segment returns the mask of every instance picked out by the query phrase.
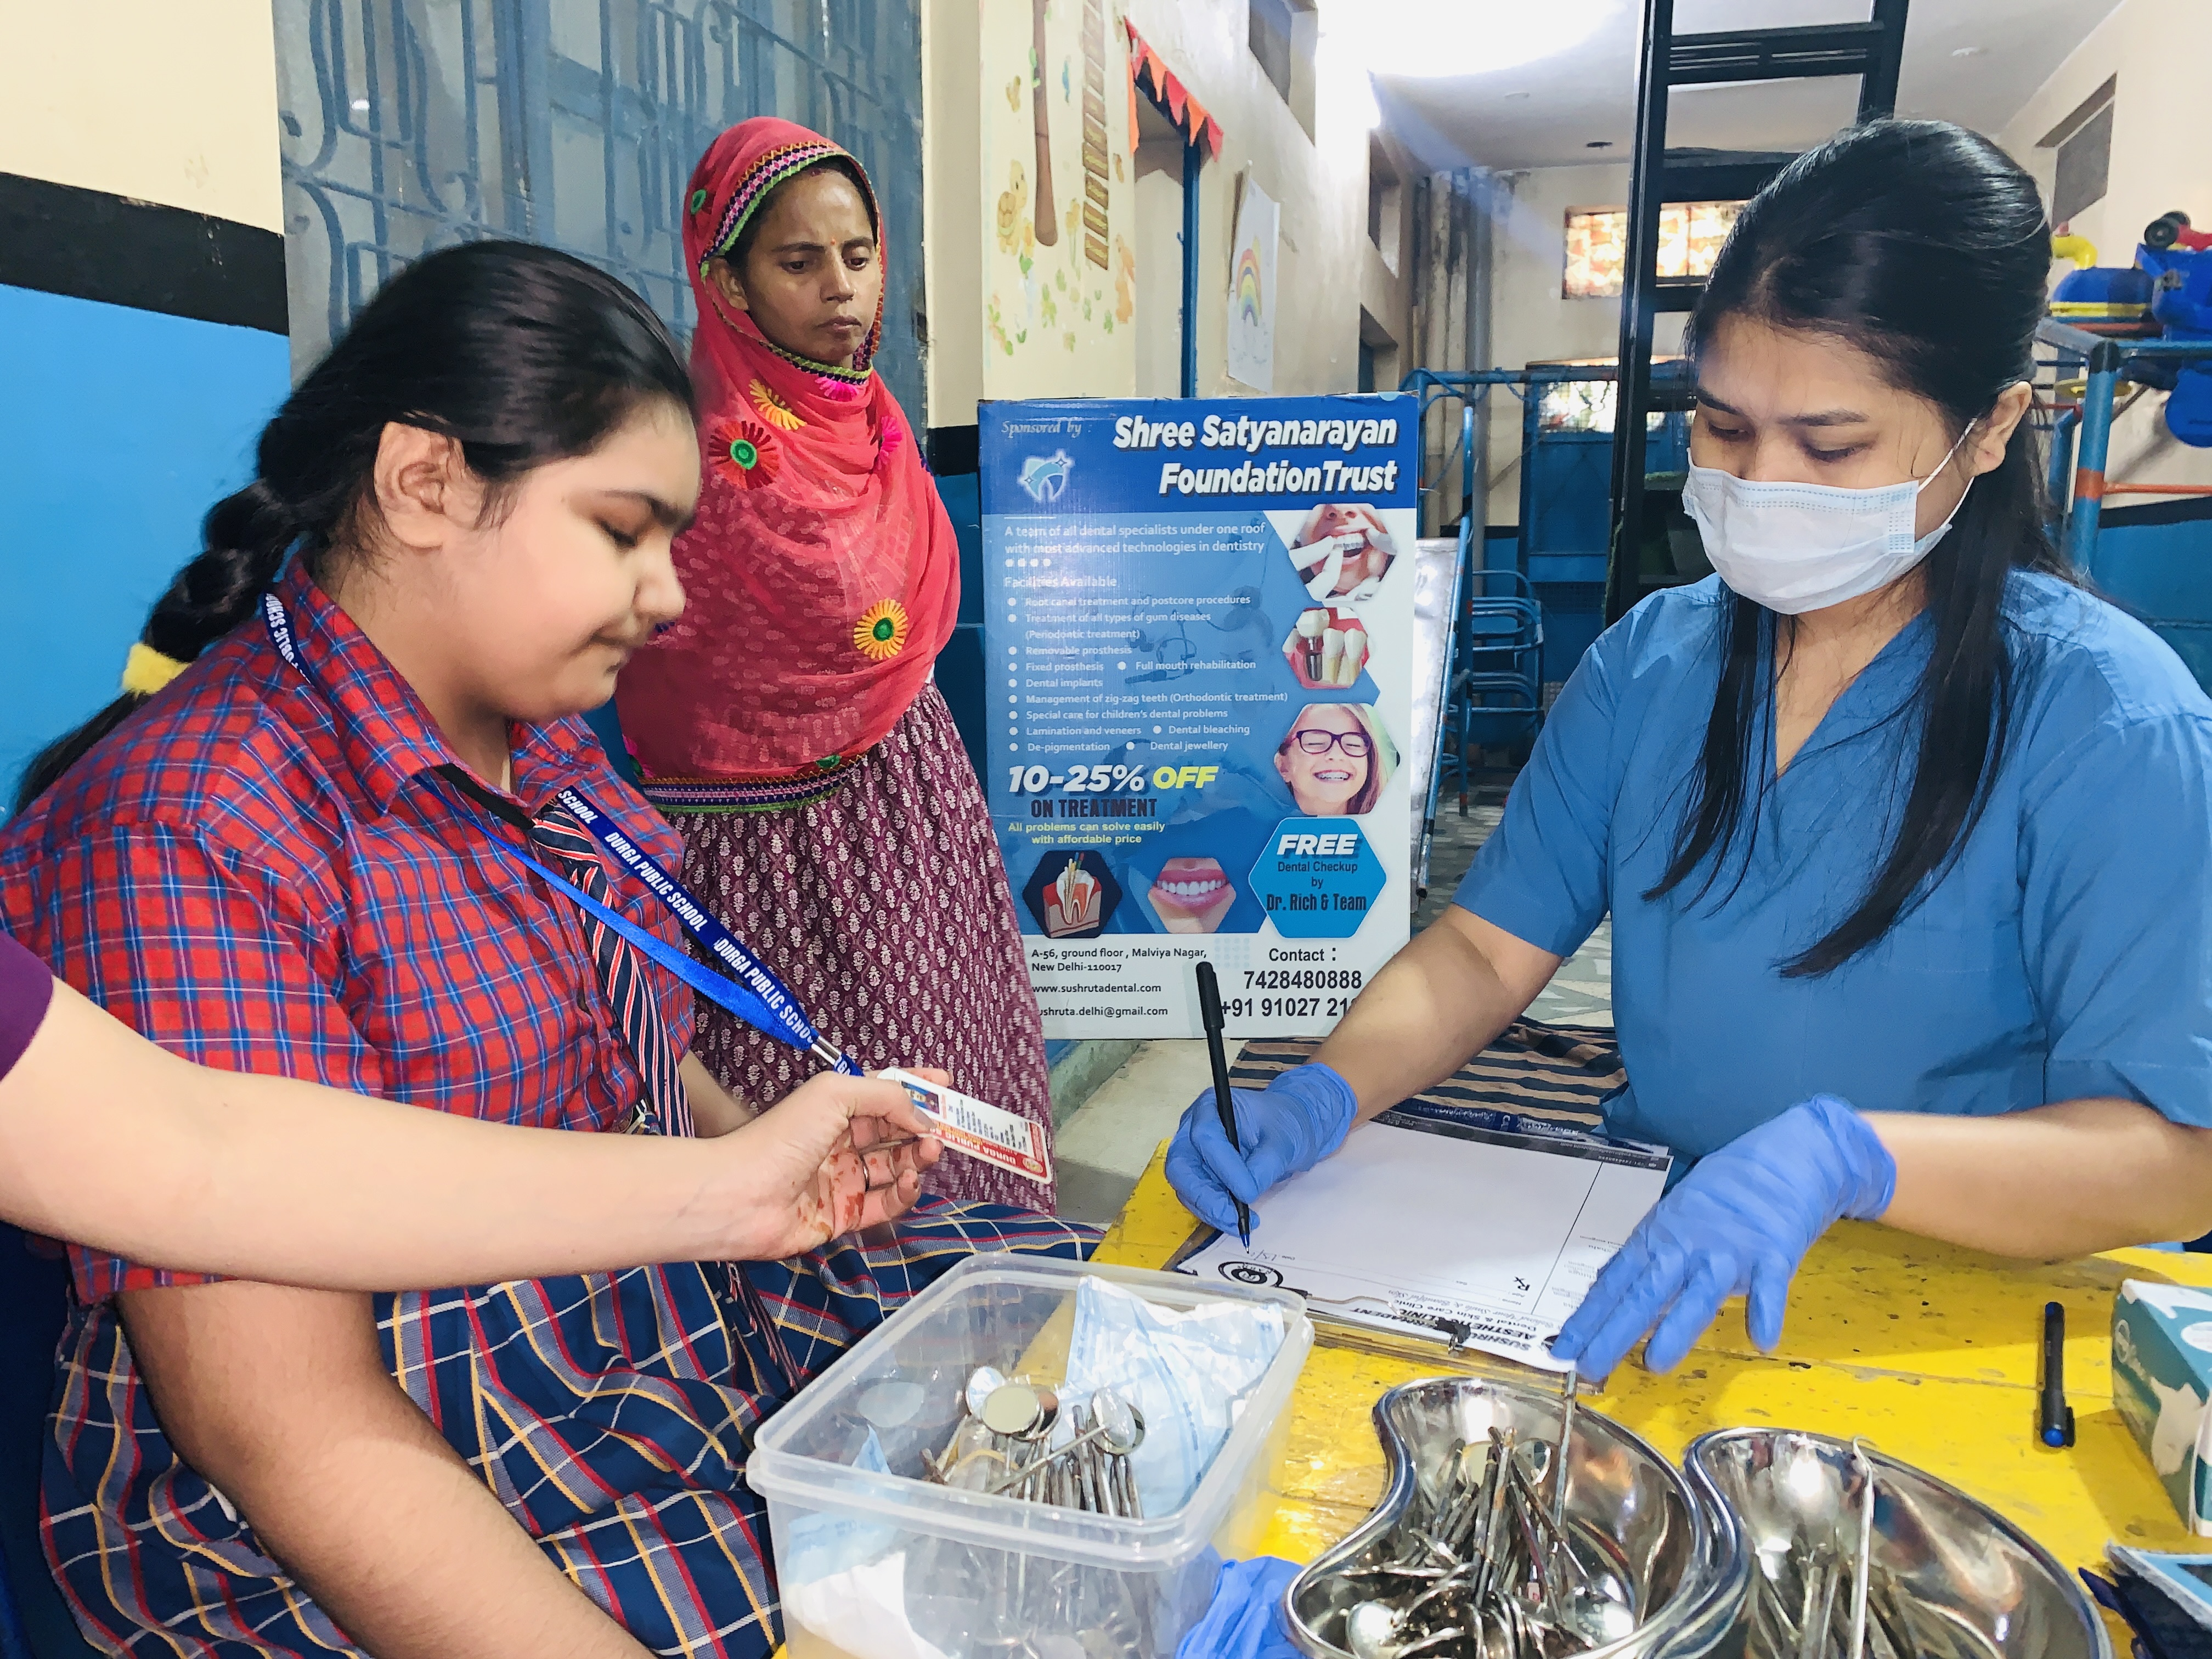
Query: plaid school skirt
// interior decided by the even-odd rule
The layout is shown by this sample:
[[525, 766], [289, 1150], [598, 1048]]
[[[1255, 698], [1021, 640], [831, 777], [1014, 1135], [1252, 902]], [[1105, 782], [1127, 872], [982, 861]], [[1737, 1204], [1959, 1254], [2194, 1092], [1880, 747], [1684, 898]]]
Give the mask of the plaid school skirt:
[[[721, 1264], [679, 1264], [376, 1298], [385, 1359], [404, 1389], [554, 1562], [641, 1644], [658, 1655], [757, 1659], [782, 1639], [763, 1502], [744, 1485], [744, 1463], [758, 1425], [860, 1337], [967, 1255], [994, 1249], [1082, 1260], [1097, 1242], [1097, 1231], [1004, 1206], [926, 1200], [896, 1228], [786, 1263], [746, 1263], [737, 1283]], [[112, 1304], [76, 1310], [62, 1352], [62, 1385], [45, 1461], [42, 1522], [49, 1561], [88, 1641], [108, 1652], [230, 1659], [250, 1656], [361, 1654], [304, 1589], [261, 1550], [246, 1518], [172, 1450], [159, 1428]]]

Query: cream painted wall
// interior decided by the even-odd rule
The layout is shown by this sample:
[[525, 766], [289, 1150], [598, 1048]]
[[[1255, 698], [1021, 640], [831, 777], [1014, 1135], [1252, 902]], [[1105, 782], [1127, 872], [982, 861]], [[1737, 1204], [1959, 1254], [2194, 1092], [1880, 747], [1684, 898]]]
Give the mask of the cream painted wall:
[[[1582, 358], [1612, 358], [1617, 351], [1620, 306], [1616, 299], [1570, 299], [1564, 296], [1565, 213], [1571, 208], [1619, 207], [1626, 202], [1630, 168], [1622, 163], [1537, 169], [1500, 177], [1511, 191], [1494, 218], [1492, 230], [1491, 338], [1492, 366], [1517, 368], [1531, 363]], [[1520, 405], [1507, 394], [1493, 392], [1488, 448], [1490, 489], [1487, 522], [1493, 526], [1512, 526], [1519, 520]], [[1683, 320], [1679, 315], [1662, 315], [1655, 326], [1655, 349], [1661, 356], [1678, 349]]]
[[981, 290], [983, 223], [976, 167], [981, 143], [979, 72], [981, 0], [930, 0], [921, 7], [923, 80], [925, 275], [928, 325], [925, 363], [929, 426], [964, 426], [975, 422], [975, 405], [983, 394]]
[[[2117, 76], [2110, 179], [2106, 196], [2072, 220], [2071, 228], [2096, 244], [2103, 265], [2130, 264], [2143, 226], [2166, 210], [2181, 209], [2200, 227], [2212, 227], [2212, 104], [2201, 88], [2203, 65], [2212, 58], [2212, 4], [2203, 0], [2124, 0], [1995, 137], [2038, 179], [2048, 200], [2057, 153], [2037, 143], [2108, 77]], [[2151, 483], [2212, 483], [2212, 451], [2191, 448], [2173, 439], [2160, 419], [2164, 394], [2148, 393], [2116, 417], [2106, 471], [2110, 480]], [[2145, 498], [2121, 495], [2107, 505], [2136, 504]]]
[[2110, 187], [2105, 198], [2074, 219], [2072, 228], [2097, 244], [2103, 264], [2129, 264], [2144, 224], [2170, 209], [2183, 209], [2201, 227], [2212, 225], [2212, 102], [2203, 88], [2204, 64], [2212, 59], [2212, 6], [2203, 0], [2124, 0], [1999, 133], [1992, 135], [2049, 190], [2055, 169], [2055, 150], [2040, 149], [2037, 143], [2109, 77], [2117, 76]]
[[[1129, 396], [1135, 391], [1137, 352], [1134, 323], [1136, 183], [1131, 160], [1126, 41], [1118, 0], [983, 0], [981, 28], [981, 178], [983, 396], [995, 399], [1071, 395]], [[1098, 130], [1091, 130], [1092, 67], [1101, 81], [1095, 94]], [[1037, 99], [1042, 93], [1044, 114], [1041, 137]]]
[[[1128, 14], [1139, 30], [1224, 128], [1225, 149], [1201, 172], [1198, 391], [1202, 397], [1249, 394], [1224, 374], [1228, 267], [1237, 177], [1245, 171], [1282, 207], [1273, 391], [1285, 394], [1353, 390], [1358, 381], [1360, 312], [1364, 302], [1399, 346], [1401, 363], [1411, 362], [1410, 285], [1385, 270], [1379, 284], [1371, 280], [1366, 228], [1368, 131], [1359, 118], [1358, 100], [1332, 82], [1327, 43], [1322, 47], [1311, 139], [1249, 51], [1246, 0], [1128, 0]], [[1410, 212], [1401, 211], [1399, 272], [1410, 272]], [[1400, 179], [1411, 181], [1418, 171], [1408, 157], [1396, 161]]]
[[282, 216], [273, 27], [270, 0], [0, 0], [0, 171], [142, 199], [281, 232]]
[[[1246, 43], [1246, 0], [1123, 0], [1138, 28], [1224, 129], [1227, 144], [1202, 170], [1198, 325], [1200, 396], [1246, 395], [1224, 372], [1231, 221], [1238, 176], [1247, 172], [1282, 208], [1274, 389], [1283, 394], [1354, 389], [1363, 305], [1397, 343], [1401, 365], [1414, 361], [1410, 313], [1412, 216], [1402, 196], [1395, 273], [1376, 257], [1366, 236], [1367, 135], [1352, 101], [1330, 85], [1325, 54], [1311, 139], [1266, 77]], [[1139, 315], [1060, 358], [1004, 352], [989, 331], [994, 267], [1008, 257], [997, 246], [996, 210], [1012, 161], [986, 163], [985, 123], [1028, 128], [1029, 95], [1008, 101], [1006, 64], [1028, 57], [1028, 6], [1005, 0], [925, 0], [927, 262], [931, 311], [930, 422], [968, 424], [977, 397], [1127, 395], [1140, 381], [1149, 392], [1162, 376], [1161, 342], [1177, 339], [1180, 259], [1167, 193], [1141, 204], [1133, 155], [1109, 181], [1115, 237], [1132, 232]], [[1126, 49], [1115, 6], [1108, 102], [1117, 149], [1127, 122]], [[1119, 264], [1099, 286], [1104, 300], [1118, 303]], [[1407, 191], [1418, 169], [1393, 150]], [[1080, 176], [1054, 181], [1061, 202]], [[1052, 26], [1080, 6], [1055, 3]], [[1000, 324], [1005, 328], [1009, 297], [1001, 290]], [[1151, 262], [1171, 260], [1172, 277]]]

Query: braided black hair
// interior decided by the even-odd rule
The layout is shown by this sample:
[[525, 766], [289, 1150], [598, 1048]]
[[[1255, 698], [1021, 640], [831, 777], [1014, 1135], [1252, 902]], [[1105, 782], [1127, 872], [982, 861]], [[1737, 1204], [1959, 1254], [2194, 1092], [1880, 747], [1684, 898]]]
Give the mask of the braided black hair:
[[[320, 580], [325, 564], [358, 541], [356, 520], [369, 502], [374, 463], [387, 424], [413, 425], [456, 440], [469, 467], [488, 487], [486, 513], [495, 515], [532, 468], [592, 452], [641, 404], [660, 399], [690, 409], [690, 379], [665, 325], [628, 287], [580, 259], [536, 245], [493, 240], [461, 245], [428, 255], [385, 285], [261, 433], [254, 482], [213, 506], [203, 523], [204, 550], [177, 574], [149, 616], [140, 641], [155, 653], [186, 664], [249, 617], [292, 556]], [[146, 700], [128, 691], [30, 762], [16, 793], [15, 810], [26, 808]]]

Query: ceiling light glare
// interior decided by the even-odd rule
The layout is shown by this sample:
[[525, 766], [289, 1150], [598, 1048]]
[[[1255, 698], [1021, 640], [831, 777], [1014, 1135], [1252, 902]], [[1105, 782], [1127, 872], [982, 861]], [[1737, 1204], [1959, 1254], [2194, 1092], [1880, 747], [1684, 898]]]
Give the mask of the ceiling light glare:
[[1591, 37], [1615, 9], [1613, 0], [1364, 0], [1357, 7], [1326, 8], [1324, 33], [1329, 46], [1354, 56], [1363, 67], [1378, 75], [1425, 79], [1480, 75], [1522, 67], [1567, 52]]
[[1347, 24], [1332, 20], [1332, 11], [1324, 10], [1316, 50], [1317, 79], [1323, 102], [1361, 131], [1371, 131], [1383, 125], [1369, 69], [1355, 46], [1346, 40]]

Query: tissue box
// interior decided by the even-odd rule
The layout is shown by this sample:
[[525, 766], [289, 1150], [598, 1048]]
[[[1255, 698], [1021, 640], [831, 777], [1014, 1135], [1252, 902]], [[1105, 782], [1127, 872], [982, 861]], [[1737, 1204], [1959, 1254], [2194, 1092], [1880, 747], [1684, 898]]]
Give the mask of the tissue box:
[[2212, 1394], [2212, 1291], [2161, 1283], [2124, 1280], [2113, 1313], [2112, 1363], [2113, 1399], [2185, 1525], [2197, 1534], [2212, 1536], [2212, 1420], [2204, 1408]]

